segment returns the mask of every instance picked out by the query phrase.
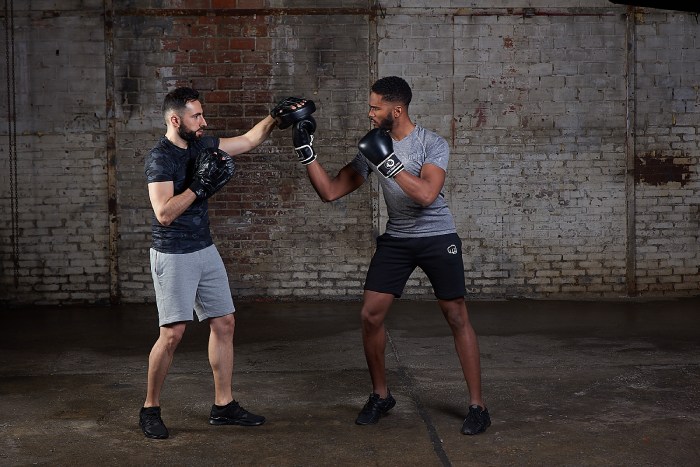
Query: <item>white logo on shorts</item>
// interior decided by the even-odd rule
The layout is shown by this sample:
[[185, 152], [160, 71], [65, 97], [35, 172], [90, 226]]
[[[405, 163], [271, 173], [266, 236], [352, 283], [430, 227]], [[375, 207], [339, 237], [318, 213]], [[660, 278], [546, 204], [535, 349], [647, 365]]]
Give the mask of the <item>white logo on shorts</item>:
[[450, 254], [457, 254], [457, 249], [456, 245], [452, 244], [447, 248], [447, 252]]

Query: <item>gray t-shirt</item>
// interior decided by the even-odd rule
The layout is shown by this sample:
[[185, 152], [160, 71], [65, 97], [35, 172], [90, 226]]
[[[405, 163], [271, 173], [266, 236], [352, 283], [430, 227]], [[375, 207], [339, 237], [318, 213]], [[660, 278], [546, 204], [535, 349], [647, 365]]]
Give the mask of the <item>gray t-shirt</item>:
[[[389, 218], [386, 227], [386, 234], [397, 237], [425, 237], [456, 233], [455, 223], [442, 191], [430, 206], [423, 207], [408, 197], [394, 179], [388, 179], [379, 173], [374, 165], [367, 161], [359, 152], [351, 164], [356, 171], [366, 179], [372, 171], [376, 172], [387, 204]], [[449, 160], [449, 147], [447, 141], [439, 135], [416, 124], [413, 131], [400, 141], [393, 141], [394, 152], [402, 162], [406, 170], [414, 176], [419, 176], [423, 164], [433, 164], [446, 171]]]

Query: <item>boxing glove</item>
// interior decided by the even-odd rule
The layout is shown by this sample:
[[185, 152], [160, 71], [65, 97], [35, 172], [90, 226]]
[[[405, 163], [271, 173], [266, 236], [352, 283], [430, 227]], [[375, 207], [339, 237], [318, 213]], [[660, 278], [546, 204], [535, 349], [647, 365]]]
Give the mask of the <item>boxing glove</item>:
[[298, 159], [303, 165], [308, 165], [316, 159], [316, 155], [312, 146], [313, 142], [313, 134], [316, 128], [316, 123], [313, 117], [309, 116], [305, 119], [294, 123], [293, 128], [293, 142]]
[[386, 130], [375, 128], [367, 133], [358, 144], [359, 151], [368, 161], [375, 165], [381, 174], [387, 178], [393, 178], [404, 169], [402, 162], [398, 159], [393, 150], [393, 143], [391, 137]]

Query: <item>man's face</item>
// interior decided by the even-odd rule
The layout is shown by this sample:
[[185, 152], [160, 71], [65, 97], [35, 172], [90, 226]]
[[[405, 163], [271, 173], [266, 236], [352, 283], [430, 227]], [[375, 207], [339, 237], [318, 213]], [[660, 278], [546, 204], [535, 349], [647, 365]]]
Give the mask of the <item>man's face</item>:
[[385, 129], [390, 131], [393, 127], [394, 122], [393, 111], [396, 105], [382, 100], [382, 96], [371, 91], [369, 102], [369, 111], [368, 115], [373, 125], [379, 128]]
[[179, 117], [179, 122], [178, 133], [181, 138], [188, 142], [192, 142], [201, 138], [207, 125], [203, 115], [202, 104], [198, 101], [191, 101], [186, 104], [186, 107]]

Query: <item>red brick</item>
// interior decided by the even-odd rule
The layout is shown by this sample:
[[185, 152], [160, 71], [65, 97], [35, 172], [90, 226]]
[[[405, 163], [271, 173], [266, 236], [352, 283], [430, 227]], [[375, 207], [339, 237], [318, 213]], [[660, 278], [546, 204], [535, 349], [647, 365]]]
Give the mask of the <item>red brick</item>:
[[205, 103], [229, 103], [229, 93], [226, 91], [210, 91], [205, 93]]
[[231, 49], [248, 50], [255, 50], [255, 39], [249, 38], [233, 38], [235, 39], [230, 39], [229, 46]]
[[217, 9], [233, 9], [237, 7], [238, 0], [212, 0], [211, 4], [211, 8]]

